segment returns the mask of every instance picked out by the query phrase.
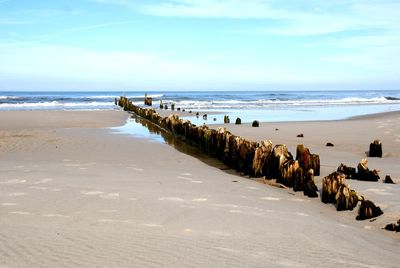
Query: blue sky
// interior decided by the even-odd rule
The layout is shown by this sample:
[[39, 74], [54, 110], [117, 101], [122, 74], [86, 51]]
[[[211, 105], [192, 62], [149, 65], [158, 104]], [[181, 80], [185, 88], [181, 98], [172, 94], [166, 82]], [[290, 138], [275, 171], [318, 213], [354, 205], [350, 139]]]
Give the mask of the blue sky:
[[72, 0], [64, 1], [0, 0], [0, 90], [243, 90], [320, 89], [400, 89], [400, 2], [396, 0], [341, 0], [331, 1], [309, 0], [163, 0]]

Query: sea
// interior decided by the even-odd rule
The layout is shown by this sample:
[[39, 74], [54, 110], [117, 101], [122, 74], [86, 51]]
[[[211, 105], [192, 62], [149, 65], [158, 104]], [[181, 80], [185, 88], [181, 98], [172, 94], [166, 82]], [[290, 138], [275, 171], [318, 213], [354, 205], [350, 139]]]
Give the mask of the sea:
[[251, 122], [256, 119], [263, 122], [292, 121], [339, 120], [356, 116], [395, 111], [400, 111], [400, 90], [352, 91], [347, 90], [301, 91], [296, 90], [290, 91], [250, 91], [151, 91], [147, 92], [141, 91], [83, 91], [79, 92], [75, 91], [64, 92], [58, 91], [17, 91], [0, 91], [0, 111], [5, 110], [114, 110], [121, 109], [114, 104], [114, 99], [120, 96], [125, 96], [129, 98], [137, 105], [143, 105], [144, 96], [153, 97], [153, 108], [158, 108], [160, 101], [170, 106], [173, 102], [176, 108], [192, 111], [193, 116], [197, 111], [201, 114], [208, 114], [206, 122], [201, 115], [198, 119], [194, 116], [188, 117], [194, 124], [210, 124], [223, 122], [223, 117], [227, 114], [233, 123], [238, 116], [244, 122]]

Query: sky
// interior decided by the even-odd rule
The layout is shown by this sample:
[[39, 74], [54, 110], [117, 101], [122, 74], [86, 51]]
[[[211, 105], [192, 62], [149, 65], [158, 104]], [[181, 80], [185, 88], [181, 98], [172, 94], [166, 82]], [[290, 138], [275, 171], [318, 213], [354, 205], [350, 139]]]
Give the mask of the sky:
[[179, 0], [0, 0], [0, 90], [221, 90], [365, 90], [400, 89], [400, 1], [394, 0]]

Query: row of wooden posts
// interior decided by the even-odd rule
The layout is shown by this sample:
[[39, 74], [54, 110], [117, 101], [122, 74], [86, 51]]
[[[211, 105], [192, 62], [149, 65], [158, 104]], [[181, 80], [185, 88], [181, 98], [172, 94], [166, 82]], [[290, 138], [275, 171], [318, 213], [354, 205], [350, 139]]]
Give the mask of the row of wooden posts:
[[295, 160], [284, 144], [273, 145], [271, 141], [266, 140], [259, 143], [246, 140], [242, 137], [234, 135], [224, 128], [212, 129], [205, 125], [199, 126], [194, 125], [188, 120], [181, 120], [178, 115], [171, 115], [167, 117], [160, 116], [154, 109], [144, 108], [135, 105], [125, 97], [121, 97], [117, 102], [124, 110], [133, 112], [177, 136], [181, 137], [188, 143], [197, 147], [210, 156], [218, 159], [230, 167], [245, 175], [253, 177], [261, 177], [265, 176], [268, 179], [275, 179], [280, 183], [288, 187], [293, 187], [295, 191], [303, 191], [305, 195], [312, 197], [318, 197], [317, 190], [314, 181], [314, 175], [319, 175], [320, 171], [320, 163], [319, 156], [311, 153], [305, 146], [301, 145], [297, 146], [297, 155]]
[[[228, 131], [224, 128], [212, 129], [205, 125], [197, 126], [186, 120], [180, 119], [178, 115], [161, 116], [153, 109], [136, 106], [127, 97], [121, 97], [114, 101], [125, 110], [132, 112], [147, 120], [196, 147], [210, 156], [218, 159], [230, 167], [245, 175], [252, 177], [263, 177], [267, 180], [276, 179], [276, 183], [285, 187], [293, 188], [294, 191], [303, 191], [305, 196], [318, 197], [318, 189], [315, 184], [314, 176], [320, 176], [320, 162], [319, 155], [310, 153], [309, 149], [301, 144], [297, 146], [295, 159], [284, 144], [273, 145], [270, 140], [258, 142], [249, 141]], [[334, 172], [323, 179], [322, 196], [321, 200], [325, 203], [335, 203], [337, 210], [351, 210], [361, 201], [358, 219], [370, 218], [382, 214], [381, 210], [371, 202], [359, 195], [345, 183], [346, 175], [339, 172]]]

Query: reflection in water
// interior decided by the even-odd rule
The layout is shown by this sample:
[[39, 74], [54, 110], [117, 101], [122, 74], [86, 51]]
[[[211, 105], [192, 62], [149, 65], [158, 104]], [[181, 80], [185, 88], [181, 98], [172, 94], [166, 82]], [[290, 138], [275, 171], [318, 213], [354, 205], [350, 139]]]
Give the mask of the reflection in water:
[[118, 133], [131, 135], [135, 137], [146, 138], [154, 141], [160, 143], [165, 143], [172, 146], [177, 150], [188, 155], [195, 157], [207, 164], [216, 167], [220, 169], [229, 171], [230, 174], [235, 172], [217, 159], [211, 157], [206, 154], [196, 147], [187, 143], [180, 138], [163, 129], [147, 120], [141, 118], [134, 114], [123, 126], [111, 128]]

